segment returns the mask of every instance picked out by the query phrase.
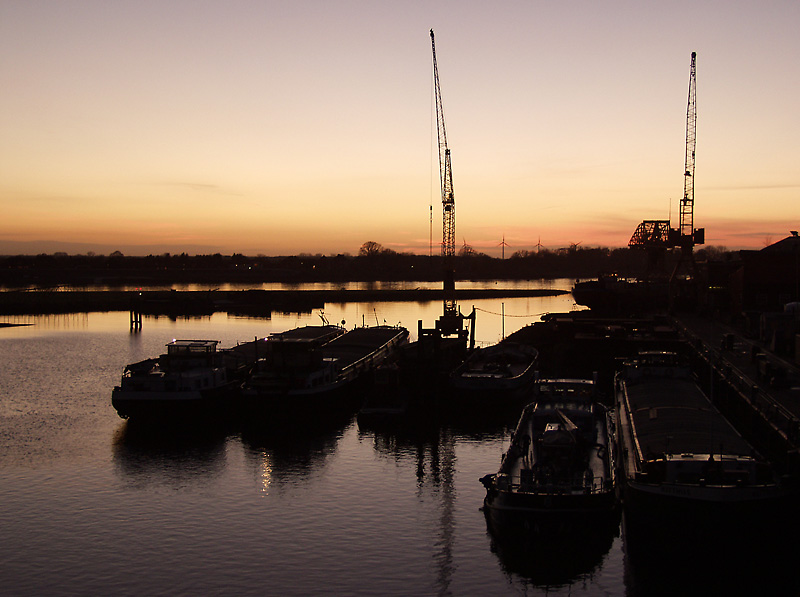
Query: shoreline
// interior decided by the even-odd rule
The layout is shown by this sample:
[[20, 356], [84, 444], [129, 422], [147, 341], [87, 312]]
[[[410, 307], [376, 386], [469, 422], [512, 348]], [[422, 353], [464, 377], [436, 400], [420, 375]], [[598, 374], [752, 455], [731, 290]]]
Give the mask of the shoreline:
[[[152, 291], [0, 291], [0, 315], [22, 315], [104, 311], [132, 311], [144, 314], [202, 314], [220, 311], [242, 314], [266, 315], [274, 311], [278, 312], [301, 313], [324, 307], [326, 303], [406, 302], [426, 302], [443, 301], [442, 289], [384, 290], [286, 290], [178, 291], [174, 290]], [[464, 289], [455, 291], [455, 300], [558, 296], [570, 293], [566, 290], [544, 289]]]

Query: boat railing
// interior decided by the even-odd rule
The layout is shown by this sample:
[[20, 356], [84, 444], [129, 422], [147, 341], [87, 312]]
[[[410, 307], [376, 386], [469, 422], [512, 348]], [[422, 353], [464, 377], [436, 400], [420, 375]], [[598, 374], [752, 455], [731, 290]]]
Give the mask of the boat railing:
[[541, 479], [537, 479], [531, 474], [527, 474], [523, 471], [522, 475], [498, 475], [497, 482], [498, 489], [521, 493], [538, 494], [575, 494], [580, 493], [589, 495], [609, 492], [613, 483], [608, 477], [600, 476], [587, 477], [582, 475], [577, 480], [575, 476], [551, 476]]
[[[344, 374], [351, 372], [359, 373], [364, 370], [373, 368], [385, 360], [396, 347], [404, 342], [407, 336], [401, 333], [389, 339], [374, 351], [362, 356], [353, 362], [343, 367], [342, 372]], [[397, 326], [385, 326], [400, 330], [404, 330], [404, 328]]]
[[[618, 408], [622, 421], [632, 421], [633, 411], [631, 407], [626, 384], [620, 383], [621, 379], [618, 375], [615, 382], [618, 386]], [[638, 437], [629, 423], [626, 429], [622, 428], [622, 433], [628, 435], [631, 443], [632, 453], [628, 456], [633, 458], [633, 461], [638, 468], [643, 460], [643, 454], [640, 446]], [[620, 390], [622, 394], [621, 399], [619, 397]]]
[[[711, 370], [739, 394], [744, 401], [761, 417], [782, 434], [795, 448], [800, 447], [800, 419], [766, 391], [725, 356], [724, 352], [709, 346], [704, 346], [699, 338], [683, 324], [678, 322], [683, 334], [694, 341], [688, 343], [706, 371]], [[707, 373], [704, 376], [706, 382], [713, 383], [714, 376]]]

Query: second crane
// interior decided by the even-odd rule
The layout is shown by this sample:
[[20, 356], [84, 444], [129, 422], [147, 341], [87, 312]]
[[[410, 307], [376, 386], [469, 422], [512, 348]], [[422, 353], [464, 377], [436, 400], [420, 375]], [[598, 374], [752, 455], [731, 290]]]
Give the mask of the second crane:
[[441, 253], [444, 267], [444, 313], [438, 324], [444, 334], [460, 333], [463, 325], [463, 319], [458, 310], [455, 299], [454, 265], [455, 257], [455, 204], [452, 175], [450, 151], [447, 142], [444, 115], [438, 71], [434, 33], [431, 28], [430, 33], [432, 47], [437, 123], [441, 194], [443, 211], [443, 232]]

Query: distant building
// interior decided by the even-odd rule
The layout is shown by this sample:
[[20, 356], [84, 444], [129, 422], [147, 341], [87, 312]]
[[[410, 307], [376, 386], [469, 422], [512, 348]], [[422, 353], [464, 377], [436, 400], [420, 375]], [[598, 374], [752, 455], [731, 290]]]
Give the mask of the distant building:
[[734, 313], [743, 313], [749, 311], [783, 311], [785, 304], [800, 300], [800, 237], [796, 233], [758, 251], [752, 250], [740, 251], [741, 265], [731, 276], [732, 309]]
[[795, 352], [796, 335], [800, 327], [799, 313], [794, 304], [800, 301], [800, 237], [795, 230], [792, 235], [758, 251], [740, 251], [741, 265], [730, 277], [731, 313], [734, 317], [743, 317], [748, 331], [768, 344], [776, 352], [789, 355]]

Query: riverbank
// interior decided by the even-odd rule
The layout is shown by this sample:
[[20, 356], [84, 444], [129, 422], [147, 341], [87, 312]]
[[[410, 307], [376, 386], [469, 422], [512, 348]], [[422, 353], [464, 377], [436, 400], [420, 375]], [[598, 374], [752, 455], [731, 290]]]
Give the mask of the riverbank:
[[[430, 302], [443, 300], [443, 291], [438, 289], [386, 290], [290, 290], [178, 291], [174, 290], [154, 291], [10, 291], [0, 292], [0, 315], [72, 313], [102, 311], [135, 311], [145, 314], [161, 314], [184, 315], [207, 314], [219, 311], [252, 315], [267, 315], [272, 312], [302, 313], [322, 308], [327, 303], [402, 302]], [[487, 299], [554, 296], [569, 294], [567, 290], [543, 289], [470, 289], [456, 290], [455, 297], [457, 301]]]

